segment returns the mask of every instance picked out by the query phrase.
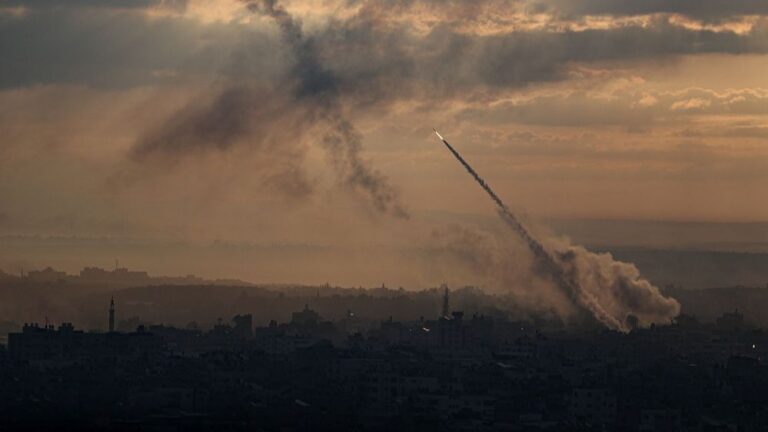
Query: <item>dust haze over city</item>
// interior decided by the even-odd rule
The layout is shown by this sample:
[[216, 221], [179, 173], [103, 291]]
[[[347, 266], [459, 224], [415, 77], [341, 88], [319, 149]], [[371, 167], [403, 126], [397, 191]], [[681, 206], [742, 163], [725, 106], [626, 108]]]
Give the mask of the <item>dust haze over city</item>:
[[[736, 378], [745, 366], [767, 384], [762, 345], [768, 299], [768, 83], [768, 5], [759, 0], [482, 0], [478, 1], [386, 0], [0, 0], [0, 347], [14, 389], [1, 393], [0, 410], [9, 428], [72, 426], [116, 429], [161, 427], [304, 430], [389, 428], [452, 430], [684, 430], [757, 429], [763, 410]], [[110, 381], [150, 379], [129, 371], [139, 350], [149, 359], [181, 361], [195, 384], [181, 379], [125, 392], [82, 391], [76, 411], [38, 395], [46, 385], [18, 380], [35, 369], [82, 384], [69, 365], [95, 367], [114, 360], [122, 366], [102, 371]], [[709, 369], [710, 382], [687, 370], [678, 374], [683, 389], [716, 388], [720, 399], [649, 402], [655, 387], [617, 390], [631, 381], [621, 367], [644, 375], [660, 361], [670, 368], [685, 360]], [[311, 375], [350, 398], [313, 400], [296, 381], [303, 361], [318, 355], [331, 364], [353, 359], [367, 366], [342, 367], [342, 375]], [[241, 377], [248, 386], [198, 392], [220, 378], [199, 375], [214, 353], [253, 363]], [[507, 384], [526, 387], [546, 375], [536, 402], [520, 402], [509, 388], [473, 391], [477, 366]], [[440, 389], [380, 389], [350, 372], [436, 379]], [[590, 369], [575, 342], [608, 359], [649, 347], [645, 358]], [[284, 360], [294, 367], [279, 385], [258, 378]], [[449, 391], [441, 367], [453, 370], [463, 390]], [[399, 367], [419, 357], [426, 375]], [[700, 340], [721, 341], [702, 354]], [[562, 367], [584, 367], [576, 379]]]

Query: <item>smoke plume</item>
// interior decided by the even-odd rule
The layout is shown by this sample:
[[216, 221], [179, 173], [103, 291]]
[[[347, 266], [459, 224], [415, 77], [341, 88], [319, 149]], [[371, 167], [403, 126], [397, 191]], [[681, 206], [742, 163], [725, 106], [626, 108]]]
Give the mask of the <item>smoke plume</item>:
[[321, 64], [313, 40], [304, 36], [300, 24], [275, 0], [263, 0], [259, 2], [247, 1], [248, 8], [252, 11], [264, 14], [274, 19], [280, 28], [283, 38], [290, 48], [295, 58], [295, 64], [292, 70], [292, 76], [296, 81], [294, 93], [297, 100], [307, 103], [314, 108], [316, 118], [328, 127], [322, 141], [343, 184], [353, 190], [359, 191], [366, 195], [376, 209], [403, 218], [409, 218], [400, 201], [397, 193], [384, 176], [375, 170], [361, 158], [362, 142], [360, 134], [344, 116], [339, 99], [340, 93], [336, 76]]
[[658, 289], [645, 279], [640, 278], [639, 272], [634, 265], [614, 261], [610, 254], [595, 254], [582, 247], [567, 244], [557, 245], [552, 253], [533, 237], [506, 205], [491, 188], [454, 148], [441, 135], [437, 134], [448, 149], [496, 204], [500, 217], [526, 244], [535, 257], [534, 270], [542, 276], [551, 279], [561, 293], [568, 297], [574, 304], [590, 314], [608, 328], [625, 332], [630, 330], [635, 321], [640, 325], [646, 326], [651, 324], [668, 322], [680, 312], [680, 304], [675, 300], [663, 296]]
[[657, 287], [641, 277], [639, 271], [635, 265], [614, 260], [610, 253], [599, 254], [590, 251], [581, 246], [571, 245], [561, 239], [551, 239], [552, 243], [562, 243], [558, 246], [554, 246], [556, 261], [562, 270], [561, 278], [567, 282], [569, 287], [575, 289], [579, 303], [586, 306], [600, 321], [610, 328], [622, 331], [629, 331], [635, 324], [646, 327], [654, 323], [669, 323], [680, 311], [680, 305], [676, 300], [662, 295]]
[[578, 323], [586, 320], [593, 321], [590, 314], [574, 304], [572, 300], [546, 278], [534, 273], [529, 270], [535, 264], [534, 257], [503, 233], [490, 233], [484, 230], [461, 224], [449, 224], [443, 227], [435, 228], [429, 240], [430, 247], [428, 251], [429, 257], [439, 264], [432, 270], [432, 274], [439, 274], [444, 281], [452, 281], [459, 285], [468, 275], [487, 290], [510, 300], [503, 308], [517, 319], [545, 318], [552, 321], [559, 320], [565, 323]]
[[[306, 150], [298, 144], [310, 130], [321, 130], [322, 137], [316, 142], [323, 147], [341, 185], [366, 199], [376, 211], [407, 219], [408, 214], [401, 202], [397, 190], [391, 186], [387, 178], [362, 157], [362, 136], [345, 116], [337, 77], [321, 63], [313, 39], [303, 34], [301, 24], [274, 0], [259, 1], [244, 1], [249, 11], [272, 18], [280, 29], [282, 39], [289, 49], [294, 62], [287, 75], [270, 90], [257, 90], [245, 85], [232, 86], [223, 90], [201, 108], [183, 110], [169, 122], [141, 139], [132, 151], [134, 159], [142, 160], [155, 155], [175, 155], [212, 150], [225, 151], [237, 144], [246, 143], [268, 159], [273, 159], [272, 152], [292, 155], [294, 162], [283, 163], [287, 170], [285, 177], [303, 177], [299, 166]], [[279, 142], [265, 138], [281, 127], [301, 131], [295, 137]], [[281, 89], [289, 89], [290, 94], [280, 93]], [[278, 149], [278, 145], [288, 149]]]

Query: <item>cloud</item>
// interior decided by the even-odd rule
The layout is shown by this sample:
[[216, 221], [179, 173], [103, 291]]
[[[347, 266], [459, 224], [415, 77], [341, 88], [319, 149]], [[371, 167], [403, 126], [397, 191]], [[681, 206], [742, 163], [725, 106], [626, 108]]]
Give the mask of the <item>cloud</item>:
[[[108, 88], [171, 84], [189, 78], [210, 80], [218, 76], [240, 41], [248, 34], [248, 48], [254, 56], [265, 56], [269, 50], [270, 38], [251, 34], [254, 30], [217, 23], [205, 24], [175, 16], [149, 17], [138, 10], [113, 11], [104, 9], [85, 11], [75, 6], [39, 10], [20, 16], [0, 16], [0, 55], [3, 59], [3, 67], [0, 71], [0, 88], [57, 83], [80, 84], [97, 87]], [[259, 73], [268, 73], [274, 69], [265, 60]], [[175, 71], [171, 75], [160, 71]]]
[[672, 110], [693, 110], [698, 109], [705, 108], [711, 105], [711, 102], [708, 100], [700, 98], [693, 98], [689, 99], [678, 101], [672, 104], [670, 108]]
[[563, 85], [515, 91], [513, 97], [505, 96], [490, 106], [482, 100], [475, 103], [465, 101], [456, 104], [462, 108], [456, 110], [456, 119], [486, 126], [508, 124], [518, 124], [557, 127], [621, 127], [627, 130], [642, 130], [651, 127], [670, 127], [691, 122], [697, 117], [706, 116], [732, 117], [737, 116], [760, 116], [768, 114], [768, 91], [761, 88], [748, 88], [721, 90], [694, 87], [672, 91], [660, 91], [654, 83], [647, 83], [624, 72], [610, 73], [597, 73], [574, 79]]
[[695, 129], [691, 128], [686, 128], [679, 131], [675, 132], [675, 136], [701, 139], [718, 137], [735, 138], [760, 139], [768, 140], [768, 126], [757, 124], [739, 122], [729, 123], [730, 124], [702, 125]]
[[642, 15], [662, 13], [674, 13], [707, 20], [717, 21], [735, 16], [752, 15], [768, 15], [768, 3], [761, 0], [730, 0], [726, 1], [718, 0], [613, 0], [609, 1], [597, 0], [535, 0], [531, 3], [540, 7], [545, 7], [563, 14], [576, 15], [611, 15], [615, 16]]
[[58, 0], [2, 0], [0, 3], [0, 8], [21, 8], [33, 10], [54, 9], [97, 8], [110, 9], [108, 8], [123, 9], [140, 9], [154, 7], [162, 7], [179, 10], [183, 10], [187, 7], [188, 0], [68, 0], [64, 1]]
[[637, 105], [641, 107], [651, 107], [657, 104], [658, 103], [658, 99], [652, 95], [648, 94], [644, 94], [637, 102]]
[[[377, 3], [366, 3], [354, 13], [332, 17], [311, 26], [302, 48], [316, 52], [316, 63], [297, 66], [306, 73], [301, 80], [311, 92], [313, 86], [333, 86], [344, 97], [366, 104], [424, 94], [445, 95], [480, 87], [515, 88], [537, 83], [565, 80], [572, 65], [609, 61], [630, 61], [706, 53], [768, 53], [767, 23], [761, 22], [745, 33], [686, 28], [662, 17], [614, 28], [586, 28], [578, 30], [557, 28], [511, 29], [490, 34], [469, 32], [451, 22], [434, 22], [426, 28], [421, 25], [421, 2], [404, 2], [399, 20], [392, 21]], [[247, 22], [205, 24], [182, 16], [150, 17], [132, 12], [110, 13], [103, 12], [81, 13], [73, 7], [42, 10], [25, 16], [0, 18], [0, 53], [8, 65], [0, 74], [0, 86], [15, 86], [36, 83], [73, 82], [91, 85], [136, 85], [165, 82], [181, 77], [157, 72], [174, 71], [183, 75], [201, 74], [215, 80], [222, 72], [245, 79], [245, 71], [262, 76], [289, 67], [292, 54], [282, 51], [291, 44], [278, 44], [266, 20], [254, 18]], [[450, 10], [471, 20], [477, 16], [477, 8], [426, 2], [429, 7]], [[237, 61], [230, 60], [232, 55], [242, 57]]]
[[489, 35], [475, 35], [459, 32], [446, 25], [437, 25], [423, 35], [404, 24], [385, 25], [368, 16], [361, 15], [342, 22], [336, 22], [314, 36], [323, 63], [337, 75], [341, 92], [354, 103], [369, 104], [407, 98], [450, 98], [463, 92], [525, 88], [531, 85], [569, 80], [574, 66], [611, 62], [617, 63], [643, 60], [668, 59], [691, 54], [716, 53], [763, 53], [768, 51], [768, 40], [762, 37], [764, 29], [757, 27], [747, 34], [686, 29], [657, 18], [647, 26], [631, 26], [604, 30], [592, 29], [580, 31], [518, 31]]

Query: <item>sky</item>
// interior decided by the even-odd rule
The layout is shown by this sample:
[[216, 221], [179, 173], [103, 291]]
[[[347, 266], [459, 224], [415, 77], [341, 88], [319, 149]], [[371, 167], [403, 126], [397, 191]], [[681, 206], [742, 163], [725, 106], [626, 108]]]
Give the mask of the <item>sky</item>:
[[235, 0], [0, 0], [0, 234], [271, 245], [341, 246], [367, 249], [430, 244], [448, 225], [494, 214], [493, 206], [433, 135], [434, 126], [464, 155], [513, 209], [533, 221], [552, 218], [733, 223], [768, 221], [768, 81], [768, 4], [763, 0], [379, 0], [247, 1]]

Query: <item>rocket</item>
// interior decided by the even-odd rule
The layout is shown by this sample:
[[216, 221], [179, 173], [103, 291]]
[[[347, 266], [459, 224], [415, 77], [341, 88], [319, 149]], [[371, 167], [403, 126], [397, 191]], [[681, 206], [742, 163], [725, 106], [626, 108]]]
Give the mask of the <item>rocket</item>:
[[433, 129], [437, 136], [466, 170], [484, 190], [496, 204], [498, 213], [503, 221], [525, 242], [533, 254], [541, 274], [549, 275], [560, 291], [564, 294], [578, 307], [589, 316], [601, 322], [610, 328], [626, 332], [629, 328], [621, 321], [606, 311], [593, 294], [585, 290], [580, 281], [568, 273], [556, 256], [546, 249], [543, 244], [533, 237], [520, 221], [490, 187], [469, 164], [447, 141], [440, 133]]
[[560, 268], [554, 259], [538, 240], [536, 240], [507, 206], [471, 166], [445, 139], [442, 135], [433, 128], [434, 132], [453, 155], [490, 197], [495, 202], [499, 214], [504, 222], [527, 244], [529, 248], [542, 264], [548, 268], [550, 273], [556, 278], [561, 287], [566, 287], [566, 291], [573, 293], [577, 290], [570, 281], [565, 279]]
[[493, 200], [499, 208], [500, 211], [511, 214], [511, 212], [503, 202], [490, 187], [469, 164], [445, 139], [434, 127], [433, 130], [437, 136], [452, 154], [473, 177]]
[[562, 292], [584, 311], [591, 312], [593, 316], [611, 328], [624, 330], [625, 326], [615, 318], [604, 312], [593, 300], [587, 306], [585, 298], [589, 297], [581, 286], [579, 281], [567, 275], [563, 268], [551, 253], [536, 239], [530, 233], [506, 205], [495, 193], [491, 188], [456, 150], [434, 129], [437, 136], [467, 171], [480, 185], [496, 204], [498, 212], [501, 218], [528, 246], [544, 274], [548, 274]]

